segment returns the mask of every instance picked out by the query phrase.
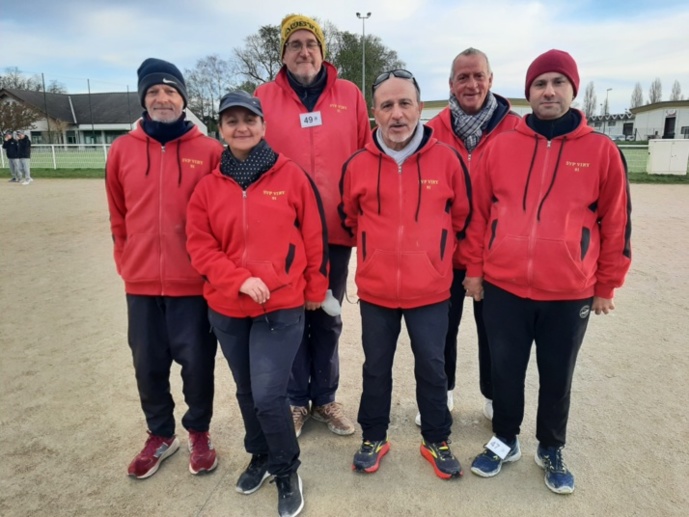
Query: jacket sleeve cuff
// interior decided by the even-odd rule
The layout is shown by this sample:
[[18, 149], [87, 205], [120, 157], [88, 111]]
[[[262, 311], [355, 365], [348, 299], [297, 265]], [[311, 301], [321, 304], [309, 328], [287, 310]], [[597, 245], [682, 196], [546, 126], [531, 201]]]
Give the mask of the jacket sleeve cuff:
[[481, 264], [468, 264], [466, 267], [466, 277], [482, 277], [483, 275], [483, 269]]
[[614, 287], [609, 285], [600, 284], [596, 284], [594, 291], [594, 296], [606, 299], [613, 299], [614, 295]]

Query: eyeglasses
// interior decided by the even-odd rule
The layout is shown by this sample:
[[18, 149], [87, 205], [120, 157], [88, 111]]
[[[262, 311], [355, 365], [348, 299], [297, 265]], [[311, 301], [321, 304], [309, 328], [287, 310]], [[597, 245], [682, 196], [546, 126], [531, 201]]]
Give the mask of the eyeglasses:
[[285, 44], [286, 49], [292, 52], [299, 52], [305, 47], [309, 52], [313, 52], [320, 48], [320, 44], [316, 41], [311, 40], [303, 44], [301, 41], [292, 41]]
[[392, 77], [404, 79], [412, 81], [418, 93], [420, 93], [420, 89], [418, 84], [412, 73], [407, 70], [403, 69], [395, 69], [381, 73], [378, 77], [377, 77], [372, 86], [372, 93], [384, 82]]

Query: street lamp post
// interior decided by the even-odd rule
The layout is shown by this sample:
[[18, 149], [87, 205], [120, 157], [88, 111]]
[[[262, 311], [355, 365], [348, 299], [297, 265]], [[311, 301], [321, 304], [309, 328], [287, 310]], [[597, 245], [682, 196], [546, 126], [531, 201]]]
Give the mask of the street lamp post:
[[608, 125], [607, 123], [609, 111], [608, 95], [612, 88], [607, 88], [606, 91], [606, 97], [605, 110], [604, 117], [605, 115], [604, 129], [604, 133], [607, 134], [606, 131], [608, 129]]
[[359, 12], [356, 13], [357, 18], [362, 19], [362, 93], [364, 96], [366, 95], [365, 90], [365, 20], [371, 17], [371, 12], [367, 12], [366, 15], [363, 15]]

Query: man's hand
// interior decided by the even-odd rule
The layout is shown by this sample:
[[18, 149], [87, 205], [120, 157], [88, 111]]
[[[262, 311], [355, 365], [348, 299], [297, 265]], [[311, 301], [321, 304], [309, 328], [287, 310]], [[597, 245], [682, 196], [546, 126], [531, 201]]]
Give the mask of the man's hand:
[[607, 299], [595, 296], [594, 296], [592, 305], [592, 309], [596, 315], [600, 315], [601, 313], [606, 315], [615, 309], [614, 299]]
[[465, 294], [467, 297], [471, 297], [476, 301], [482, 301], [484, 293], [482, 283], [482, 277], [466, 277], [462, 284], [465, 289]]
[[270, 297], [270, 291], [262, 280], [257, 277], [250, 277], [240, 286], [240, 292], [250, 296], [253, 301], [260, 304], [264, 304]]

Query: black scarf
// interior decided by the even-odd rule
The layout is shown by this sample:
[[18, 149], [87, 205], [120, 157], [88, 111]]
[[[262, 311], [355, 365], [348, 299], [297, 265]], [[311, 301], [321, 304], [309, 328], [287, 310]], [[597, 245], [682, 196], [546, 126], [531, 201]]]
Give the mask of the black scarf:
[[259, 179], [264, 173], [272, 168], [277, 161], [278, 155], [270, 147], [265, 140], [261, 140], [250, 152], [246, 160], [242, 161], [237, 159], [231, 152], [229, 147], [224, 150], [221, 156], [220, 170], [222, 174], [234, 179], [244, 191], [253, 183]]
[[145, 133], [150, 137], [154, 139], [163, 145], [183, 135], [193, 128], [193, 123], [185, 119], [185, 113], [183, 112], [180, 118], [171, 123], [156, 122], [151, 119], [147, 112], [144, 112], [142, 116], [142, 127]]

